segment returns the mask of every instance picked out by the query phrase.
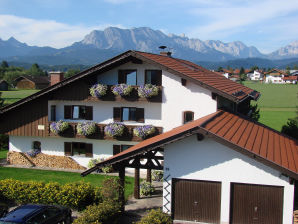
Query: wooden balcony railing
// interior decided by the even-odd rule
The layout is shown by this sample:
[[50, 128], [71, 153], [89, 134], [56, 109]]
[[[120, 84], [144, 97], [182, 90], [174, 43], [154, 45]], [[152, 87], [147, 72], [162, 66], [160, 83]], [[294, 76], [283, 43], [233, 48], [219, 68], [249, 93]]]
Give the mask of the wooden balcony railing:
[[[125, 127], [123, 135], [119, 137], [113, 137], [107, 136], [104, 132], [104, 128], [107, 124], [96, 124], [97, 129], [95, 134], [88, 136], [81, 135], [77, 133], [77, 124], [79, 123], [69, 122], [70, 126], [67, 130], [62, 133], [58, 135], [51, 132], [50, 129], [50, 125], [49, 123], [48, 136], [56, 137], [58, 136], [68, 138], [84, 138], [89, 139], [108, 140], [129, 141], [143, 141], [144, 139], [138, 137], [133, 134], [133, 129], [138, 126], [132, 125], [125, 125]], [[147, 137], [148, 138], [162, 133], [164, 128], [160, 127], [155, 127], [156, 130], [155, 133]]]
[[141, 97], [138, 96], [138, 86], [133, 86], [133, 89], [129, 96], [119, 96], [121, 95], [116, 96], [113, 94], [112, 89], [113, 86], [112, 85], [108, 85], [108, 89], [106, 95], [98, 98], [98, 97], [89, 96], [85, 101], [138, 101], [157, 102], [162, 102], [162, 86], [158, 86], [159, 90], [158, 95], [156, 96], [151, 97], [147, 98]]

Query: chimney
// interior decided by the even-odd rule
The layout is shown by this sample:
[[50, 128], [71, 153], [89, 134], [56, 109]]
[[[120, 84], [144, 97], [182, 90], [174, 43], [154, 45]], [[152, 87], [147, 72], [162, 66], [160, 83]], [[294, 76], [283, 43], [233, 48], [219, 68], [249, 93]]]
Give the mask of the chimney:
[[53, 72], [49, 72], [50, 76], [51, 86], [60, 82], [64, 79], [64, 73], [59, 71], [51, 71]]
[[161, 53], [160, 51], [160, 55], [171, 57], [172, 52], [167, 51], [166, 53], [166, 51], [162, 51]]

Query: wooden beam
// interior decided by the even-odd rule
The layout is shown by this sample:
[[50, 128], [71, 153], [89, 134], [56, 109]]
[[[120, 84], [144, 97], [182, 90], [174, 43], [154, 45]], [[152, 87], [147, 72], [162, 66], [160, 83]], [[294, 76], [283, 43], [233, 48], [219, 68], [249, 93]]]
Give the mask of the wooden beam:
[[120, 166], [118, 170], [119, 170], [119, 180], [120, 184], [119, 193], [119, 200], [121, 212], [124, 212], [125, 208], [125, 199], [124, 195], [125, 183], [125, 166]]
[[152, 182], [152, 180], [151, 169], [147, 169], [147, 176], [146, 181], [150, 183]]
[[135, 173], [134, 188], [134, 198], [136, 199], [140, 199], [140, 170], [139, 168], [135, 168]]

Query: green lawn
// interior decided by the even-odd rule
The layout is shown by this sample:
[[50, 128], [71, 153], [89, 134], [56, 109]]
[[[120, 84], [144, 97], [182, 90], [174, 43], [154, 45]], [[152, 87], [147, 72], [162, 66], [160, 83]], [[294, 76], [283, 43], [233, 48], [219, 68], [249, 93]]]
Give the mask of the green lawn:
[[260, 116], [259, 122], [260, 122], [276, 130], [281, 131], [282, 126], [287, 123], [288, 118], [294, 118], [296, 115], [296, 108], [298, 105], [298, 86], [289, 84], [264, 84], [257, 82], [253, 82], [247, 81], [243, 84], [260, 92], [261, 96], [257, 102], [260, 109]]
[[8, 150], [4, 150], [0, 149], [0, 161], [2, 159], [6, 159]]
[[0, 91], [2, 94], [1, 98], [4, 99], [4, 105], [7, 105], [15, 102], [30, 95], [39, 91], [40, 90], [11, 90], [9, 91]]
[[[9, 178], [18, 180], [23, 181], [41, 181], [46, 183], [49, 182], [57, 182], [63, 184], [80, 181], [84, 182], [88, 182], [95, 186], [100, 186], [101, 182], [107, 177], [106, 175], [92, 174], [85, 177], [80, 177], [80, 173], [76, 173], [60, 171], [53, 171], [43, 170], [31, 169], [0, 167], [0, 180]], [[125, 197], [127, 198], [133, 194], [134, 179], [131, 177], [125, 177]]]

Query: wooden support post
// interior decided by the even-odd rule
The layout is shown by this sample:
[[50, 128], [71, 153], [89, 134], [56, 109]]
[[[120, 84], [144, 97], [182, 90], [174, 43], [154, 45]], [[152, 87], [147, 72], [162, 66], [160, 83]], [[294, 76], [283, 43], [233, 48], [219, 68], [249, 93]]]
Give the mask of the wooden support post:
[[147, 176], [146, 181], [150, 183], [152, 182], [152, 180], [151, 169], [147, 169]]
[[120, 166], [118, 170], [119, 170], [119, 179], [120, 183], [119, 196], [119, 200], [120, 204], [121, 212], [124, 212], [125, 208], [125, 198], [124, 194], [125, 186], [125, 166]]
[[134, 198], [136, 199], [140, 199], [140, 170], [139, 168], [135, 168], [135, 175], [134, 190]]

